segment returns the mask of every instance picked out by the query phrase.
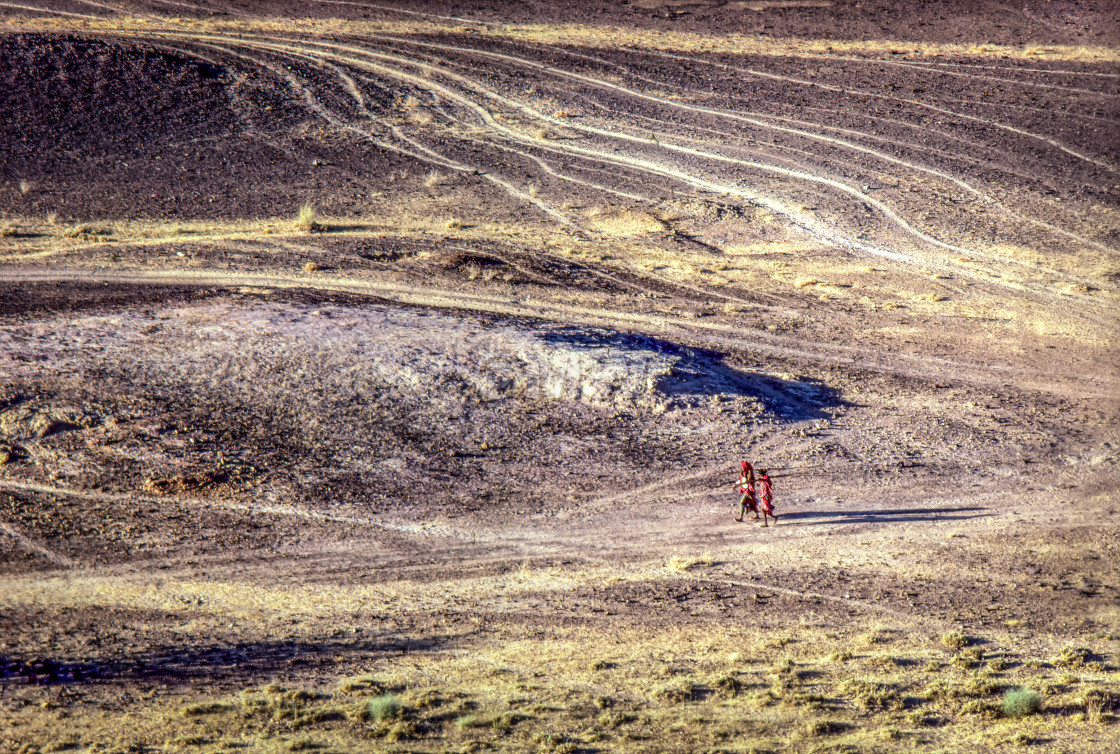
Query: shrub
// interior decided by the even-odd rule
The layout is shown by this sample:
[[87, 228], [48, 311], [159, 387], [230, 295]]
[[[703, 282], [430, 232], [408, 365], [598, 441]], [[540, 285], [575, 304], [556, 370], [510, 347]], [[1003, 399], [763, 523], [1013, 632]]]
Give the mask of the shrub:
[[1060, 653], [1052, 657], [1049, 662], [1057, 667], [1073, 668], [1082, 667], [1093, 657], [1092, 653], [1088, 648], [1069, 646], [1065, 646]]
[[904, 708], [904, 701], [895, 690], [888, 686], [874, 681], [859, 679], [849, 679], [840, 685], [838, 689], [840, 693], [850, 697], [855, 705], [864, 710], [885, 710], [889, 709], [900, 710]]
[[675, 681], [655, 689], [654, 696], [670, 704], [680, 704], [689, 701], [694, 698], [697, 691], [696, 685], [689, 681], [683, 679], [679, 679]]
[[310, 201], [300, 207], [297, 218], [297, 227], [306, 232], [311, 232], [323, 230], [324, 226], [319, 223], [317, 212], [314, 206]]
[[806, 737], [816, 737], [835, 734], [842, 732], [848, 728], [846, 724], [836, 721], [819, 719], [808, 722], [803, 728], [803, 732]]
[[891, 641], [889, 633], [880, 629], [874, 629], [863, 636], [863, 640], [869, 645], [887, 643]]
[[368, 715], [371, 720], [378, 722], [394, 717], [400, 713], [401, 709], [401, 705], [398, 699], [393, 694], [387, 694], [375, 698], [370, 701], [367, 706]]
[[395, 724], [387, 733], [385, 737], [387, 741], [394, 742], [416, 738], [420, 736], [421, 732], [420, 728], [413, 723], [408, 721]]
[[220, 713], [228, 711], [232, 708], [230, 705], [223, 702], [213, 701], [208, 701], [188, 705], [183, 707], [181, 711], [184, 716], [196, 716]]
[[723, 675], [716, 678], [712, 683], [712, 687], [729, 696], [737, 696], [743, 689], [743, 684], [739, 679], [732, 675]]
[[1042, 701], [1041, 695], [1032, 690], [1023, 688], [1006, 691], [1003, 697], [1003, 710], [1006, 715], [1012, 717], [1023, 717], [1037, 713], [1041, 709]]
[[65, 231], [64, 236], [68, 238], [87, 240], [100, 240], [110, 235], [108, 230], [85, 224], [76, 224]]
[[941, 635], [941, 641], [942, 645], [951, 649], [957, 649], [969, 645], [969, 638], [959, 631], [952, 631]]
[[683, 573], [698, 565], [710, 566], [713, 562], [711, 555], [705, 554], [699, 557], [689, 557], [676, 555], [670, 558], [667, 564], [667, 568], [671, 571], [679, 573]]

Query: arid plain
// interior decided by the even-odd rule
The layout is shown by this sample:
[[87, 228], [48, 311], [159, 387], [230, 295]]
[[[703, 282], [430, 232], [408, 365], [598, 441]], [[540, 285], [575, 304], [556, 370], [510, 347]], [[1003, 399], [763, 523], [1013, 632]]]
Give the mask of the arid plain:
[[[1117, 307], [1120, 290], [1120, 12], [1106, 2], [749, 2], [634, 0], [628, 3], [283, 2], [30, 0], [0, 3], [0, 557], [0, 752], [710, 751], [1120, 751], [1120, 556]], [[739, 459], [774, 470], [777, 526], [734, 522]]]

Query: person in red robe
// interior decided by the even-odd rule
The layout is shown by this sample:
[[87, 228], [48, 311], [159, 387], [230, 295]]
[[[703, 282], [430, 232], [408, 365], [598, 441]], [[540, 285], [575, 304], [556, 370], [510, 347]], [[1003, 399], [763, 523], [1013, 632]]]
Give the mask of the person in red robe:
[[777, 517], [773, 511], [773, 497], [772, 484], [766, 469], [760, 469], [760, 475], [757, 483], [760, 506], [763, 516], [764, 526], [768, 526], [767, 517], [773, 517], [776, 525]]
[[758, 513], [755, 486], [755, 480], [753, 468], [750, 463], [745, 460], [741, 462], [741, 475], [737, 483], [739, 491], [742, 495], [740, 502], [741, 509], [740, 514], [735, 520], [741, 522], [743, 519], [747, 510], [751, 510], [755, 513], [754, 518], [758, 519]]

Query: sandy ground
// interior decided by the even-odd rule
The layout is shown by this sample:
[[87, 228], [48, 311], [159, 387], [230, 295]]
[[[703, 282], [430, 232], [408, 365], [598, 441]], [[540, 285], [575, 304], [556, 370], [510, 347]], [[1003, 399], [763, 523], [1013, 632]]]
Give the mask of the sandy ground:
[[[1120, 222], [1118, 12], [1099, 2], [920, 4], [904, 13], [876, 3], [633, 2], [625, 5], [101, 2], [0, 3], [0, 321], [0, 706], [0, 750], [280, 750], [991, 750], [1118, 751], [1120, 624], [1117, 307]], [[778, 523], [734, 522], [739, 459], [774, 470]], [[1043, 713], [1023, 722], [1000, 707], [1001, 695], [1022, 685], [1043, 692]], [[362, 704], [391, 692], [406, 706], [383, 721]]]

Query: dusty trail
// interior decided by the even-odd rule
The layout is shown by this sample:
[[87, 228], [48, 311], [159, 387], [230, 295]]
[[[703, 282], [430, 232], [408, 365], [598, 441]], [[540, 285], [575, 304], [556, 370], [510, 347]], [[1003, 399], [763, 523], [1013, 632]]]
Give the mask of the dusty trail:
[[923, 380], [940, 380], [951, 374], [953, 379], [980, 385], [1002, 385], [1014, 376], [1022, 387], [1061, 395], [1112, 397], [1114, 378], [1102, 375], [1066, 376], [1012, 365], [984, 364], [933, 357], [916, 357], [884, 351], [873, 353], [865, 346], [843, 346], [757, 331], [745, 332], [740, 328], [667, 316], [637, 314], [549, 302], [460, 292], [391, 283], [322, 276], [313, 278], [266, 273], [195, 270], [183, 271], [100, 271], [59, 269], [0, 271], [0, 280], [10, 283], [35, 282], [99, 283], [216, 286], [222, 288], [253, 287], [349, 292], [372, 296], [402, 304], [455, 309], [650, 332], [665, 337], [685, 337], [702, 345], [718, 348], [748, 345], [754, 352], [818, 363], [829, 363]]

